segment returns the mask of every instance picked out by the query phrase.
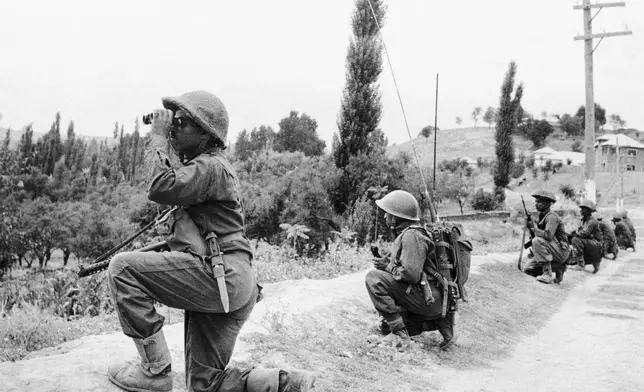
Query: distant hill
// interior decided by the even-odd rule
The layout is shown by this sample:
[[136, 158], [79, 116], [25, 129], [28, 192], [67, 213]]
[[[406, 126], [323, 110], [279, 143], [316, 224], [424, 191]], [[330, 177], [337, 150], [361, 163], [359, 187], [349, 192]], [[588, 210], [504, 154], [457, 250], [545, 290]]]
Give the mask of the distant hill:
[[[15, 148], [18, 144], [24, 132], [24, 129], [17, 130], [12, 128], [10, 131], [10, 147]], [[77, 137], [80, 137], [84, 140], [90, 142], [95, 139], [98, 142], [107, 139], [107, 143], [111, 146], [117, 142], [110, 136], [95, 136], [77, 135]], [[43, 137], [46, 134], [44, 133], [34, 131], [33, 136], [34, 142]], [[6, 133], [6, 128], [0, 128], [0, 140], [4, 140]], [[62, 140], [66, 140], [66, 134], [63, 132], [61, 132], [61, 136]]]
[[[437, 136], [437, 162], [465, 157], [476, 159], [480, 157], [489, 160], [495, 159], [495, 127], [489, 128], [483, 126], [475, 128], [466, 128], [444, 129], [439, 130]], [[395, 156], [398, 152], [403, 151], [413, 154], [412, 147], [412, 142], [422, 164], [433, 165], [434, 135], [429, 138], [419, 137], [409, 141], [387, 147], [388, 156]], [[583, 141], [583, 137], [570, 138], [559, 132], [554, 132], [546, 141], [546, 145], [558, 151], [570, 149], [575, 140]], [[515, 136], [514, 139], [515, 151], [524, 152], [526, 156], [531, 152], [532, 143], [524, 138]]]

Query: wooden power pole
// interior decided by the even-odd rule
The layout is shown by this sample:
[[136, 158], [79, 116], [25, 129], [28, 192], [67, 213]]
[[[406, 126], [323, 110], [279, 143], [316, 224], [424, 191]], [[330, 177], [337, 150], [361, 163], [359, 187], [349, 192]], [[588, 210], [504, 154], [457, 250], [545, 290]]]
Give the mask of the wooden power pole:
[[[603, 8], [608, 7], [618, 7], [625, 6], [625, 2], [617, 2], [598, 4], [590, 4], [590, 0], [583, 0], [583, 4], [574, 6], [573, 9], [578, 10], [583, 10], [584, 35], [574, 37], [575, 40], [584, 40], [585, 80], [585, 91], [586, 93], [585, 106], [585, 179], [586, 197], [594, 202], [596, 201], [595, 170], [595, 111], [593, 81], [593, 53], [599, 44], [604, 38], [608, 37], [632, 34], [632, 31], [592, 34], [592, 21]], [[601, 38], [596, 47], [593, 47], [593, 38]], [[596, 14], [591, 16], [591, 9], [598, 8]]]

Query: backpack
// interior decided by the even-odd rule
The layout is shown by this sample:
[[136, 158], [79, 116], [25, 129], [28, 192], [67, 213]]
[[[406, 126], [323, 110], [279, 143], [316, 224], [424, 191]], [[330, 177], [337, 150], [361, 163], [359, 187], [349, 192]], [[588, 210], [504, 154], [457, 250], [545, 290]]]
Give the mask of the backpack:
[[467, 300], [467, 296], [463, 285], [468, 281], [471, 264], [471, 253], [473, 249], [471, 242], [460, 238], [462, 231], [462, 226], [448, 223], [442, 223], [433, 227], [414, 225], [410, 226], [404, 230], [414, 229], [419, 230], [431, 239], [435, 246], [429, 253], [423, 269], [428, 276], [432, 276], [441, 281], [446, 277], [452, 289], [451, 291], [454, 299], [458, 299]]

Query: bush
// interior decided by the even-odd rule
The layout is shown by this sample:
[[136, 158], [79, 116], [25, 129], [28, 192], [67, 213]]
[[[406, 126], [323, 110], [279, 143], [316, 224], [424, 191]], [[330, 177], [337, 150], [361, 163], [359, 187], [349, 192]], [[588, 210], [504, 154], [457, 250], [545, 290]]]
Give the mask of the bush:
[[474, 210], [479, 211], [491, 211], [496, 209], [498, 205], [497, 200], [496, 194], [491, 192], [486, 192], [481, 188], [473, 194], [471, 201], [471, 205]]
[[571, 185], [567, 184], [561, 184], [559, 189], [560, 191], [566, 199], [573, 201], [577, 200], [576, 199], [576, 193], [574, 189]]
[[538, 174], [539, 170], [537, 167], [532, 167], [532, 174], [534, 179], [537, 179], [538, 178]]
[[14, 347], [12, 357], [5, 359], [10, 360], [19, 359], [28, 352], [38, 350], [56, 345], [66, 341], [72, 338], [72, 333], [67, 327], [66, 321], [49, 313], [45, 310], [41, 310], [38, 305], [25, 303], [20, 307], [15, 307], [7, 313], [1, 312], [0, 323], [0, 340], [5, 345]]
[[578, 140], [576, 140], [571, 146], [571, 150], [574, 152], [583, 152], [583, 144]]
[[371, 202], [366, 194], [354, 203], [347, 217], [347, 222], [348, 230], [356, 233], [355, 239], [358, 245], [361, 246], [365, 245], [372, 230], [373, 226], [373, 210]]
[[510, 170], [510, 174], [512, 178], [516, 179], [522, 176], [525, 172], [525, 166], [522, 164], [516, 163], [512, 163]]

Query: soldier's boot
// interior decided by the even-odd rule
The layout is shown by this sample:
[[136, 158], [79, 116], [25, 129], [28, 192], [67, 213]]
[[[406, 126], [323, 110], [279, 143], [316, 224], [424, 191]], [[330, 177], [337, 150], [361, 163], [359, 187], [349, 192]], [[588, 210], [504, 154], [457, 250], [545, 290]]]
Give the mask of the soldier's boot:
[[171, 358], [163, 332], [160, 329], [156, 334], [144, 339], [133, 339], [141, 359], [141, 363], [131, 364], [114, 364], [108, 368], [108, 377], [111, 382], [127, 391], [146, 392], [164, 392], [173, 390], [173, 380], [171, 372]]
[[402, 319], [397, 319], [393, 321], [388, 321], [389, 326], [391, 333], [384, 338], [383, 342], [394, 345], [397, 348], [402, 351], [408, 348], [411, 343], [411, 339], [405, 324]]
[[577, 267], [577, 269], [581, 270], [585, 270], [585, 261], [583, 255], [584, 254], [579, 254], [576, 249], [574, 250], [573, 251], [573, 256], [576, 261]]
[[288, 371], [277, 369], [254, 368], [248, 375], [246, 381], [246, 386], [245, 391], [252, 392], [302, 392], [313, 391], [316, 378], [314, 374], [310, 372], [302, 370], [292, 370]]
[[543, 267], [543, 273], [535, 279], [538, 281], [542, 283], [549, 284], [553, 282], [552, 273], [551, 263], [547, 262]]
[[596, 263], [591, 264], [593, 265], [593, 272], [591, 273], [596, 274], [599, 270], [599, 265], [600, 263], [598, 262]]
[[619, 247], [617, 246], [616, 245], [613, 253], [614, 257], [613, 255], [613, 260], [616, 260], [618, 256], [619, 251]]
[[562, 265], [558, 266], [557, 270], [555, 272], [555, 278], [553, 282], [556, 284], [560, 284], [562, 282], [564, 275], [564, 274], [567, 269], [566, 263]]
[[387, 335], [391, 333], [388, 322], [383, 318], [382, 317], [377, 327], [381, 334], [386, 335]]
[[448, 312], [446, 316], [437, 322], [437, 328], [444, 340], [438, 345], [441, 350], [446, 350], [452, 346], [453, 344], [457, 342], [458, 336], [456, 325], [457, 323], [457, 314], [454, 312]]

